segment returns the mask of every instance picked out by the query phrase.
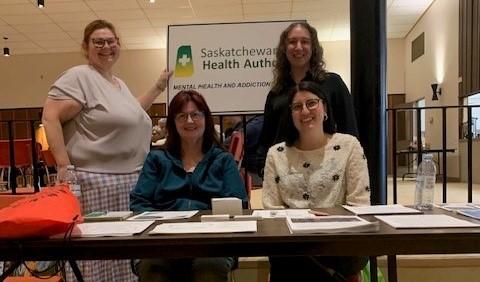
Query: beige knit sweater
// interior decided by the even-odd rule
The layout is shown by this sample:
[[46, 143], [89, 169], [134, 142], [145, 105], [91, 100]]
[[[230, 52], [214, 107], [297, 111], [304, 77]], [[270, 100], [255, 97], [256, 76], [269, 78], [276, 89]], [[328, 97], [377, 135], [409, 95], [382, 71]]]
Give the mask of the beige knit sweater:
[[325, 146], [319, 149], [308, 151], [299, 150], [295, 146], [287, 147], [284, 142], [272, 146], [268, 152], [266, 161], [262, 196], [264, 208], [324, 208], [338, 206], [343, 204], [354, 205], [370, 205], [370, 192], [367, 162], [362, 148], [356, 137], [347, 134], [335, 133]]

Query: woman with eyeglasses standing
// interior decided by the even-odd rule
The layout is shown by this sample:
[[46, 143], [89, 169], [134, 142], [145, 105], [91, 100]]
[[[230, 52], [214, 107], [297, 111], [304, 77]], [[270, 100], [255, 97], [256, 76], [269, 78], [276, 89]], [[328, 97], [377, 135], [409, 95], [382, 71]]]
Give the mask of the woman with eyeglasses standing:
[[[170, 104], [166, 123], [167, 135], [164, 147], [158, 150], [152, 150], [148, 155], [135, 188], [130, 194], [131, 210], [139, 212], [157, 210], [169, 211], [204, 210], [211, 209], [211, 198], [234, 197], [242, 199], [244, 209], [248, 206], [248, 200], [245, 188], [237, 166], [232, 155], [224, 150], [221, 146], [214, 128], [214, 122], [209, 108], [204, 99], [197, 91], [182, 91], [175, 95]], [[227, 281], [229, 272], [233, 267], [234, 259], [230, 257], [217, 257], [215, 258], [176, 259], [165, 259], [143, 260], [137, 265], [140, 281]]]
[[[286, 140], [271, 147], [268, 152], [266, 161], [262, 195], [263, 205], [265, 209], [292, 208], [320, 208], [337, 207], [344, 204], [361, 206], [370, 204], [369, 179], [367, 162], [360, 144], [356, 137], [347, 134], [335, 133], [335, 123], [331, 120], [332, 112], [329, 102], [318, 83], [307, 81], [302, 81], [287, 93], [287, 102], [290, 106], [285, 128]], [[270, 281], [342, 281], [335, 278], [342, 277], [349, 281], [357, 281], [358, 274], [367, 262], [367, 258], [359, 257], [311, 257], [270, 257]]]
[[288, 115], [287, 90], [304, 80], [316, 81], [329, 99], [334, 111], [330, 118], [339, 132], [358, 136], [357, 124], [352, 96], [342, 79], [338, 74], [326, 71], [322, 47], [319, 42], [315, 28], [305, 22], [295, 22], [290, 25], [281, 33], [276, 54], [276, 63], [273, 71], [274, 77], [273, 86], [267, 97], [264, 109], [264, 123], [257, 150], [259, 157], [259, 169], [263, 168], [266, 154], [271, 145], [284, 141], [287, 136], [282, 123]]
[[[136, 182], [144, 160], [149, 150], [152, 124], [146, 112], [158, 95], [164, 91], [172, 72], [164, 71], [150, 90], [142, 96], [135, 98], [122, 80], [114, 75], [112, 69], [120, 54], [120, 42], [114, 26], [105, 20], [96, 20], [85, 26], [82, 49], [89, 64], [76, 66], [64, 72], [50, 88], [44, 107], [42, 121], [45, 127], [48, 142], [56, 161], [58, 170], [57, 177], [60, 182], [64, 180], [67, 166], [74, 165], [81, 187], [80, 203], [84, 214], [94, 211], [129, 210], [129, 194]], [[86, 281], [135, 281], [136, 277], [131, 272], [129, 261], [85, 261], [78, 264]], [[73, 281], [70, 271], [68, 281]]]

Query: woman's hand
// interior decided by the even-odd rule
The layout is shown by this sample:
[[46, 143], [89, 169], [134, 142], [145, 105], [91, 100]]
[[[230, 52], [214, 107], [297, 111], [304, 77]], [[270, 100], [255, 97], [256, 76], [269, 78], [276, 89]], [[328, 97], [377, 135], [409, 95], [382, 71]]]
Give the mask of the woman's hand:
[[57, 178], [56, 182], [57, 184], [66, 182], [65, 181], [65, 178], [67, 170], [67, 166], [59, 166], [58, 164], [57, 169]]
[[173, 75], [173, 71], [169, 71], [165, 69], [161, 74], [159, 78], [156, 83], [156, 88], [162, 92], [164, 91], [167, 86], [168, 81], [171, 76]]

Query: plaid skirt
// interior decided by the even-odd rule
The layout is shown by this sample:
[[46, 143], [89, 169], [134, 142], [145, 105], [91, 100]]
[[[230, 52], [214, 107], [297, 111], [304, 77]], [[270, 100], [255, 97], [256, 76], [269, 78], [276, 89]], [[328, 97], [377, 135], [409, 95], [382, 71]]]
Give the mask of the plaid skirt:
[[[81, 186], [81, 195], [80, 200], [83, 215], [94, 211], [122, 211], [129, 210], [129, 194], [136, 184], [139, 173], [121, 174], [105, 174], [77, 171], [77, 176]], [[138, 281], [138, 279], [132, 272], [130, 260], [93, 260], [91, 261], [77, 261], [80, 270], [85, 282], [105, 282]], [[77, 281], [69, 264], [67, 263], [65, 269], [67, 282], [73, 281]]]

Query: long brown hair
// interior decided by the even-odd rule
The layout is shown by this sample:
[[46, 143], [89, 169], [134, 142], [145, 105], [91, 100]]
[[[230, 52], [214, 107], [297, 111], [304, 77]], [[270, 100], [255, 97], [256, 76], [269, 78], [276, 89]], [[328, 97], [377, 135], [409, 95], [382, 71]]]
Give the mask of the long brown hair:
[[286, 86], [287, 82], [291, 80], [291, 67], [286, 55], [288, 33], [293, 29], [298, 26], [299, 26], [305, 29], [309, 32], [312, 46], [312, 53], [309, 64], [309, 72], [311, 73], [313, 81], [320, 81], [324, 80], [326, 75], [325, 64], [323, 56], [323, 49], [319, 42], [316, 30], [306, 22], [302, 21], [303, 22], [296, 22], [291, 24], [281, 33], [276, 53], [276, 63], [273, 72], [274, 76], [273, 91], [277, 93]]
[[195, 104], [199, 111], [203, 112], [205, 120], [205, 127], [202, 144], [202, 152], [206, 153], [214, 144], [221, 148], [223, 148], [218, 138], [218, 136], [215, 130], [213, 118], [210, 110], [203, 96], [195, 90], [184, 90], [176, 94], [170, 103], [167, 118], [166, 128], [167, 130], [167, 138], [165, 144], [165, 148], [171, 153], [180, 157], [181, 149], [181, 138], [176, 128], [175, 122], [175, 118], [181, 111], [184, 105], [191, 101]]

